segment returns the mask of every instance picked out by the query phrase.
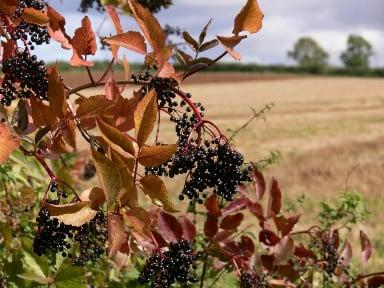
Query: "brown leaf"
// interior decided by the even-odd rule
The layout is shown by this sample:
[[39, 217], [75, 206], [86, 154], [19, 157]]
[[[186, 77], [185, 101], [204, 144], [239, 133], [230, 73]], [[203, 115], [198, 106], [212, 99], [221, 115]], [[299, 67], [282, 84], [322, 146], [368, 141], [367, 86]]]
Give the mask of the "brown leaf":
[[253, 181], [255, 190], [257, 197], [258, 200], [262, 199], [266, 189], [266, 183], [263, 174], [255, 167], [254, 166], [253, 173]]
[[124, 70], [124, 80], [126, 80], [126, 81], [130, 79], [131, 78], [131, 74], [130, 67], [129, 63], [125, 55], [124, 54], [122, 62]]
[[[174, 47], [173, 45], [169, 45], [165, 47], [164, 47], [159, 50], [150, 53], [146, 55], [145, 60], [145, 66], [149, 67], [150, 66], [156, 63], [159, 73], [163, 73], [164, 76], [164, 72], [165, 71], [161, 71], [164, 69], [173, 53], [173, 49]], [[161, 77], [165, 77], [163, 76], [161, 76]]]
[[241, 224], [244, 218], [244, 215], [241, 213], [236, 213], [238, 214], [230, 215], [229, 215], [223, 218], [219, 227], [225, 230], [236, 230]]
[[310, 258], [316, 260], [317, 258], [316, 254], [312, 251], [308, 249], [301, 243], [299, 244], [301, 245], [295, 246], [295, 250], [294, 255], [300, 258]]
[[352, 259], [352, 247], [348, 240], [345, 240], [344, 246], [339, 258], [339, 261], [341, 265], [345, 267], [345, 266], [349, 265]]
[[213, 217], [218, 217], [222, 215], [222, 213], [218, 203], [218, 200], [216, 194], [214, 194], [207, 198], [204, 204], [207, 210], [209, 215]]
[[[147, 48], [146, 46], [144, 37], [138, 32], [130, 31], [125, 33], [116, 35], [111, 37], [107, 38], [104, 40], [107, 44], [126, 48], [129, 50], [145, 55], [147, 52]], [[116, 57], [118, 55], [114, 55], [116, 59]]]
[[167, 190], [162, 180], [158, 177], [154, 175], [147, 175], [142, 178], [141, 177], [140, 183], [142, 184], [144, 193], [150, 197], [155, 203], [160, 202], [163, 206], [165, 210], [171, 213], [174, 213], [179, 211], [174, 207], [173, 203], [169, 200]]
[[295, 248], [293, 239], [288, 235], [280, 239], [280, 241], [275, 245], [274, 249], [274, 253], [275, 263], [278, 265], [282, 265], [287, 264], [287, 262], [291, 259], [294, 254]]
[[178, 241], [182, 239], [183, 231], [182, 227], [180, 223], [177, 219], [177, 218], [170, 214], [166, 213], [162, 211], [159, 211], [157, 225], [162, 236], [169, 242], [174, 242]]
[[138, 204], [138, 200], [137, 189], [132, 176], [132, 173], [126, 169], [121, 171], [121, 173], [122, 185], [123, 185], [120, 197], [120, 202], [122, 207], [126, 205], [131, 208], [135, 208]]
[[259, 233], [259, 241], [264, 244], [268, 246], [275, 246], [280, 240], [280, 238], [272, 231], [265, 229]]
[[28, 7], [23, 9], [23, 13], [22, 17], [24, 20], [25, 21], [32, 24], [41, 25], [39, 26], [44, 25], [49, 23], [49, 17], [43, 12], [39, 10], [32, 8], [28, 8]]
[[124, 224], [121, 218], [117, 215], [109, 215], [108, 218], [108, 242], [109, 252], [108, 257], [111, 258], [116, 255], [117, 252], [121, 247], [127, 240], [127, 236], [125, 232]]
[[133, 171], [135, 163], [135, 159], [133, 157], [131, 158], [126, 157], [112, 147], [109, 148], [110, 152], [111, 159], [121, 170], [126, 169], [129, 171]]
[[382, 276], [375, 276], [370, 278], [369, 279], [367, 285], [367, 287], [372, 288], [377, 288], [382, 287], [383, 284], [384, 286], [384, 277]]
[[240, 248], [242, 249], [243, 253], [246, 257], [252, 257], [253, 253], [254, 255], [255, 249], [254, 243], [253, 240], [249, 237], [244, 235], [242, 236], [241, 237], [241, 241], [239, 244]]
[[183, 37], [184, 39], [187, 43], [194, 51], [198, 51], [199, 49], [199, 45], [195, 39], [186, 31], [183, 32]]
[[75, 120], [71, 120], [66, 123], [66, 125], [62, 128], [61, 132], [65, 141], [69, 145], [75, 150], [76, 150], [76, 125], [74, 121]]
[[242, 8], [241, 12], [237, 15], [235, 19], [233, 33], [237, 35], [242, 31], [246, 31], [251, 33], [255, 33], [259, 31], [262, 27], [262, 23], [264, 16], [256, 0], [247, 0], [246, 5]]
[[150, 216], [146, 210], [140, 207], [136, 207], [129, 210], [124, 214], [123, 215], [125, 223], [130, 227], [131, 227], [138, 232], [142, 233], [145, 236], [150, 239], [151, 239], [151, 232], [152, 220]]
[[219, 42], [224, 48], [236, 61], [240, 61], [241, 59], [241, 55], [236, 51], [233, 49], [244, 39], [248, 37], [246, 36], [235, 36], [229, 37], [217, 36], [217, 38]]
[[14, 134], [12, 130], [4, 123], [0, 122], [0, 164], [3, 164], [8, 158], [11, 153], [20, 146], [21, 139], [20, 138], [17, 134]]
[[279, 187], [278, 182], [274, 179], [273, 178], [270, 190], [270, 197], [268, 205], [268, 213], [271, 217], [272, 212], [276, 215], [278, 215], [280, 211], [281, 207], [281, 191]]
[[75, 34], [71, 42], [74, 52], [70, 64], [77, 66], [82, 64], [77, 62], [77, 56], [82, 60], [81, 56], [91, 55], [95, 55], [97, 48], [95, 35], [92, 29], [91, 23], [88, 17], [86, 15], [82, 20], [82, 24], [80, 28], [76, 29]]
[[99, 119], [97, 120], [98, 128], [99, 126], [101, 132], [105, 135], [107, 139], [124, 150], [125, 151], [134, 156], [135, 154], [135, 150], [131, 139], [125, 134], [114, 127]]
[[125, 132], [126, 132], [134, 128], [134, 112], [136, 109], [139, 102], [139, 100], [135, 97], [131, 97], [130, 99], [122, 98], [123, 97], [119, 98], [116, 104], [113, 108], [113, 113], [115, 120], [115, 127], [119, 129], [120, 131]]
[[48, 31], [51, 38], [60, 43], [63, 49], [71, 49], [72, 45], [70, 44], [71, 40], [70, 36], [66, 33], [65, 28], [66, 21], [64, 17], [50, 6], [48, 6], [47, 9], [47, 14], [49, 18], [49, 20]]
[[157, 51], [164, 47], [166, 42], [166, 36], [161, 26], [156, 18], [152, 15], [150, 11], [142, 6], [137, 2], [132, 0], [128, 0], [128, 3], [139, 26], [148, 41], [152, 47], [154, 51]]
[[219, 46], [219, 41], [216, 39], [214, 39], [210, 41], [205, 43], [200, 47], [199, 51], [202, 52], [209, 50], [217, 46], [218, 44]]
[[53, 129], [55, 127], [57, 123], [57, 119], [55, 115], [49, 106], [47, 106], [40, 100], [36, 97], [31, 97], [30, 100], [32, 111], [32, 117], [34, 122], [33, 122], [36, 127], [49, 126]]
[[62, 120], [65, 116], [67, 111], [66, 99], [65, 94], [64, 87], [60, 79], [59, 72], [58, 74], [58, 69], [55, 65], [54, 68], [53, 66], [49, 75], [48, 86], [48, 93], [49, 105], [52, 110], [56, 115], [58, 117]]
[[204, 224], [204, 235], [209, 238], [212, 239], [214, 238], [217, 233], [219, 228], [218, 225], [218, 218], [210, 215], [209, 214]]
[[46, 205], [49, 212], [50, 216], [56, 218], [61, 222], [67, 225], [71, 225], [76, 227], [80, 227], [95, 217], [98, 211], [91, 209], [91, 202], [75, 202], [77, 203], [72, 203], [64, 205], [58, 205], [48, 204]]
[[78, 117], [82, 117], [88, 115], [97, 114], [102, 112], [109, 108], [115, 104], [114, 102], [107, 99], [106, 99], [105, 95], [96, 95], [86, 98], [81, 98], [77, 99], [76, 103], [79, 104], [79, 105], [76, 111], [76, 116]]
[[157, 117], [157, 96], [156, 91], [153, 89], [147, 93], [139, 103], [134, 113], [134, 118], [137, 142], [140, 148], [143, 146], [151, 133], [154, 127]]
[[106, 11], [110, 17], [118, 34], [122, 34], [123, 32], [122, 26], [121, 23], [119, 16], [115, 8], [111, 5], [105, 5], [104, 7]]
[[361, 255], [361, 261], [362, 265], [365, 265], [371, 257], [373, 253], [373, 248], [370, 240], [367, 234], [362, 231], [360, 231], [360, 235], [361, 249], [362, 250]]
[[103, 189], [106, 195], [105, 194], [110, 209], [114, 209], [113, 208], [120, 193], [122, 186], [122, 182], [119, 169], [113, 162], [104, 155], [92, 149], [92, 153], [94, 160], [97, 172]]
[[0, 11], [4, 13], [5, 14], [10, 15], [14, 14], [17, 8], [18, 4], [18, 0], [4, 0], [0, 1]]
[[186, 216], [184, 215], [180, 217], [180, 223], [183, 229], [183, 239], [190, 241], [188, 242], [193, 242], [195, 239], [197, 234], [197, 230], [195, 224]]
[[106, 82], [104, 86], [105, 96], [107, 100], [113, 101], [115, 102], [122, 98], [119, 87], [118, 86], [115, 80], [113, 74]]
[[104, 192], [101, 188], [97, 187], [93, 187], [82, 192], [79, 196], [81, 200], [82, 201], [91, 202], [91, 208], [95, 210], [99, 210], [98, 209], [106, 200]]
[[158, 166], [163, 164], [167, 162], [174, 154], [177, 150], [177, 145], [173, 144], [174, 145], [163, 145], [149, 146], [151, 147], [144, 146], [140, 151], [140, 153], [138, 159], [141, 165], [148, 167]]
[[284, 236], [290, 233], [295, 225], [297, 224], [300, 218], [300, 215], [295, 215], [297, 216], [294, 216], [287, 218], [284, 216], [277, 216], [273, 217], [275, 223], [277, 228], [282, 234]]

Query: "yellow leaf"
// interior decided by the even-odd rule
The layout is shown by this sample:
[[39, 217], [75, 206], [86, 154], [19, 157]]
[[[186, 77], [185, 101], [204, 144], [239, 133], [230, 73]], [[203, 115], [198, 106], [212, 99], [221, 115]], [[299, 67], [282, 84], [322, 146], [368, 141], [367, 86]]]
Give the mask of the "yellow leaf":
[[24, 8], [22, 18], [27, 22], [32, 24], [43, 25], [48, 24], [49, 22], [49, 17], [44, 13], [43, 12], [33, 8]]
[[77, 203], [72, 203], [64, 205], [57, 205], [47, 204], [47, 208], [51, 217], [57, 218], [61, 222], [65, 224], [74, 226], [79, 227], [83, 225], [95, 217], [98, 211], [91, 209], [91, 202], [75, 202]]
[[130, 31], [125, 33], [116, 35], [105, 39], [105, 42], [110, 45], [113, 45], [126, 48], [132, 51], [145, 55], [147, 52], [147, 48], [146, 46], [144, 37], [138, 32]]
[[108, 218], [108, 241], [109, 253], [108, 257], [110, 258], [116, 255], [117, 252], [120, 248], [127, 240], [127, 236], [125, 232], [124, 224], [122, 220], [119, 216], [115, 215], [109, 215]]
[[178, 145], [172, 144], [174, 145], [159, 145], [148, 147], [143, 147], [140, 152], [139, 159], [140, 164], [147, 167], [154, 166], [158, 166], [168, 161], [177, 150]]
[[135, 155], [135, 150], [132, 142], [128, 136], [114, 127], [99, 119], [97, 121], [98, 126], [103, 134], [113, 143], [120, 147], [121, 148], [125, 151], [132, 155]]
[[233, 49], [244, 39], [248, 37], [246, 36], [235, 36], [229, 37], [217, 36], [217, 38], [219, 41], [219, 42], [225, 49], [235, 60], [240, 61], [241, 59], [241, 55], [236, 51]]
[[150, 11], [142, 6], [136, 1], [128, 0], [128, 3], [138, 24], [142, 31], [144, 35], [154, 50], [157, 51], [164, 47], [166, 42], [166, 36], [161, 26], [156, 18], [152, 14]]
[[122, 182], [120, 172], [116, 164], [114, 163], [104, 155], [92, 149], [92, 153], [94, 160], [97, 172], [108, 203], [109, 209], [113, 209], [116, 203], [116, 201], [120, 193], [122, 186]]
[[55, 66], [54, 66], [51, 71], [49, 75], [48, 86], [48, 93], [49, 105], [50, 107], [57, 116], [58, 117], [62, 119], [66, 114], [67, 108], [66, 103], [66, 99], [64, 89], [64, 87], [60, 79], [60, 78], [57, 67]]
[[167, 190], [163, 182], [160, 178], [155, 175], [145, 175], [140, 181], [143, 187], [143, 192], [147, 195], [153, 200], [155, 204], [159, 204], [157, 203], [160, 202], [165, 210], [171, 213], [175, 213], [179, 211], [174, 207], [173, 203], [169, 200]]
[[236, 35], [243, 31], [246, 31], [251, 33], [255, 33], [259, 31], [262, 27], [262, 23], [264, 16], [256, 0], [247, 0], [247, 2], [238, 15], [236, 16], [234, 26], [233, 33]]
[[11, 153], [20, 146], [20, 137], [12, 132], [9, 127], [7, 127], [4, 123], [0, 122], [0, 164], [4, 163], [8, 158]]
[[139, 103], [134, 113], [134, 117], [135, 127], [138, 146], [142, 147], [145, 143], [153, 129], [157, 116], [157, 96], [156, 91], [153, 89], [147, 93]]

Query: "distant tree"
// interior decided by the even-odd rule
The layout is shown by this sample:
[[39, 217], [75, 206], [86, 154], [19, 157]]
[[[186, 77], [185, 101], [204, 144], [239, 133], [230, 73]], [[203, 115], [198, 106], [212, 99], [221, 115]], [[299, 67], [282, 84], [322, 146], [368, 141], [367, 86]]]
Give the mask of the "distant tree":
[[[79, 10], [84, 13], [88, 11], [91, 8], [95, 8], [99, 11], [103, 11], [103, 5], [107, 4], [119, 6], [128, 7], [127, 2], [128, 1], [118, 0], [81, 0]], [[158, 12], [163, 8], [168, 8], [171, 4], [172, 6], [172, 0], [138, 0], [137, 2], [141, 4], [143, 6], [147, 8], [152, 12], [154, 13]]]
[[288, 56], [293, 59], [302, 67], [313, 69], [321, 69], [327, 65], [327, 61], [329, 57], [328, 53], [313, 39], [309, 37], [303, 37], [298, 40], [295, 44], [292, 51], [288, 51]]
[[345, 67], [353, 69], [365, 69], [369, 68], [369, 58], [373, 55], [373, 51], [372, 46], [368, 41], [361, 36], [357, 35], [350, 35], [347, 41], [347, 49], [341, 54], [340, 59], [344, 63]]

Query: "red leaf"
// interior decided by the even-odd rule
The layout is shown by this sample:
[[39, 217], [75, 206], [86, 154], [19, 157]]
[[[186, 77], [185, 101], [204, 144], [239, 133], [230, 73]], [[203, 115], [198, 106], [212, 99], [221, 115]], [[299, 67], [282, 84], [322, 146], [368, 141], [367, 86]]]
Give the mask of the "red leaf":
[[[146, 46], [144, 37], [138, 32], [131, 31], [121, 34], [115, 35], [104, 40], [107, 44], [119, 47], [123, 47], [134, 52], [145, 55], [147, 52], [147, 48]], [[117, 55], [114, 55], [115, 58], [117, 58]]]
[[213, 239], [215, 236], [218, 231], [218, 221], [217, 217], [215, 217], [208, 215], [208, 216], [204, 225], [204, 233], [206, 237]]
[[280, 211], [281, 207], [281, 193], [278, 183], [274, 178], [272, 181], [272, 182], [270, 190], [270, 196], [269, 203], [268, 208], [269, 206], [268, 214], [270, 218], [272, 216], [272, 212], [276, 215], [278, 215]]
[[181, 216], [180, 221], [183, 231], [183, 239], [193, 242], [195, 239], [197, 233], [195, 224], [188, 218], [185, 216]]
[[367, 287], [371, 288], [375, 288], [382, 287], [383, 284], [384, 286], [384, 277], [382, 276], [377, 276], [373, 277], [369, 279], [367, 284], [369, 285]]
[[348, 240], [345, 240], [344, 247], [340, 255], [339, 260], [340, 264], [343, 266], [348, 266], [352, 259], [352, 247]]
[[213, 217], [218, 217], [222, 215], [217, 199], [217, 196], [214, 194], [208, 198], [207, 199], [205, 202], [205, 206], [208, 211], [208, 214]]
[[360, 235], [361, 249], [362, 250], [361, 257], [361, 261], [362, 265], [365, 265], [371, 257], [373, 253], [373, 248], [370, 240], [367, 234], [366, 234], [362, 231], [360, 231]]
[[112, 215], [108, 217], [108, 236], [109, 256], [110, 258], [116, 255], [117, 252], [121, 247], [127, 240], [127, 236], [125, 232], [124, 225], [124, 224], [122, 220], [119, 216], [115, 215]]
[[280, 238], [272, 231], [265, 229], [259, 233], [259, 241], [264, 244], [268, 246], [275, 246], [280, 240]]
[[242, 197], [244, 198], [240, 198], [236, 199], [226, 206], [223, 210], [223, 216], [226, 216], [235, 212], [237, 212], [247, 208], [248, 204], [249, 206], [251, 202], [248, 198]]
[[253, 203], [251, 202], [247, 204], [247, 209], [254, 215], [259, 219], [259, 221], [263, 222], [265, 220], [264, 218], [264, 214], [262, 206], [259, 203], [255, 202]]
[[115, 8], [111, 5], [106, 5], [105, 7], [106, 11], [110, 17], [118, 34], [122, 34], [123, 32], [123, 31], [119, 16]]
[[258, 200], [262, 199], [263, 196], [265, 192], [266, 186], [266, 182], [262, 173], [255, 167], [254, 166], [253, 175], [253, 181], [255, 190], [257, 197]]
[[168, 241], [171, 242], [179, 241], [182, 237], [183, 233], [183, 229], [180, 223], [177, 219], [177, 218], [170, 214], [166, 213], [162, 211], [159, 211], [158, 216], [158, 222], [157, 222], [159, 230], [164, 238]]
[[49, 20], [48, 31], [51, 38], [60, 43], [63, 49], [69, 49], [73, 46], [70, 44], [71, 40], [70, 36], [66, 33], [65, 28], [66, 21], [64, 17], [50, 6], [48, 6], [47, 9], [47, 14], [49, 18]]
[[220, 228], [224, 229], [225, 230], [236, 230], [240, 225], [244, 218], [244, 216], [242, 213], [238, 213], [234, 215], [229, 215], [223, 218], [221, 222]]
[[252, 257], [253, 253], [255, 252], [255, 248], [253, 240], [250, 237], [246, 236], [241, 236], [241, 242], [239, 243], [241, 250], [242, 248], [243, 254], [247, 257]]
[[74, 37], [72, 39], [71, 43], [73, 47], [73, 55], [70, 63], [75, 66], [84, 65], [89, 66], [93, 64], [90, 62], [83, 61], [82, 56], [91, 55], [95, 55], [97, 48], [95, 35], [92, 29], [91, 23], [88, 17], [86, 15], [82, 20], [82, 24], [80, 28], [76, 29]]
[[301, 245], [295, 247], [294, 255], [300, 258], [308, 258], [315, 259], [316, 261], [317, 257], [316, 254], [310, 250], [304, 247], [303, 244], [299, 244]]
[[266, 269], [270, 271], [273, 270], [274, 266], [274, 259], [273, 255], [261, 255], [260, 258], [263, 265]]
[[273, 218], [277, 228], [282, 234], [284, 236], [290, 233], [295, 225], [297, 224], [300, 218], [300, 215], [296, 215], [288, 218], [283, 217], [285, 216], [280, 216], [278, 217], [276, 216]]

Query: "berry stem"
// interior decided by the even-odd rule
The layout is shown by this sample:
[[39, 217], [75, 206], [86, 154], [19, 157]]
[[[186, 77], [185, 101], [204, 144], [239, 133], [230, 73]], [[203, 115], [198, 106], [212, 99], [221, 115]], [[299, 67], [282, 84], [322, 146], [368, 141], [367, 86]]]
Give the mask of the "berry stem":
[[36, 159], [37, 159], [49, 176], [51, 180], [52, 181], [56, 181], [57, 178], [54, 173], [41, 156], [41, 151], [38, 149], [37, 148], [34, 155]]
[[199, 110], [196, 106], [185, 93], [178, 89], [174, 87], [170, 87], [170, 89], [182, 98], [189, 106], [193, 111], [199, 123], [203, 122], [203, 119]]

